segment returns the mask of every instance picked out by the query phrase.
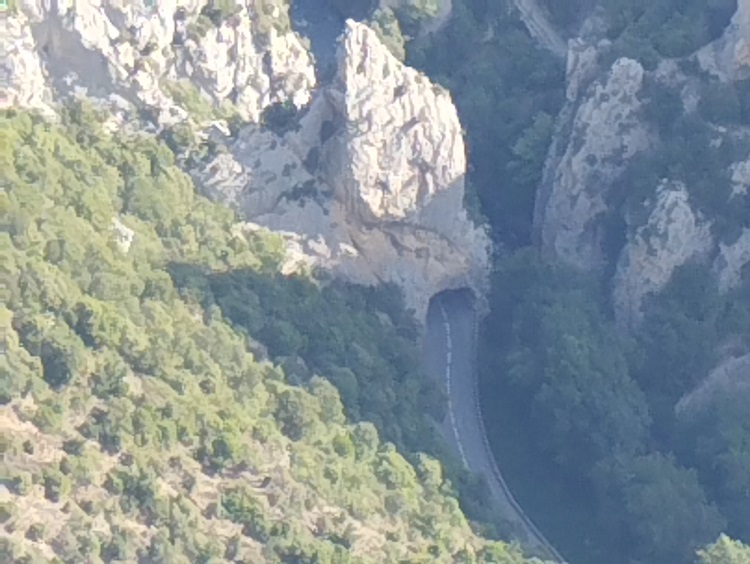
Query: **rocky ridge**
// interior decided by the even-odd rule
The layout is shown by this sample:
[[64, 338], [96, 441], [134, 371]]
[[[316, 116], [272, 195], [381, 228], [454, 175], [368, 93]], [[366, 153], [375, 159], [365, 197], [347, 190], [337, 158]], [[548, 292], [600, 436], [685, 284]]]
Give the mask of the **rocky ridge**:
[[174, 82], [189, 81], [191, 93], [205, 96], [217, 105], [229, 101], [244, 119], [257, 121], [263, 109], [275, 102], [291, 101], [300, 107], [308, 102], [315, 83], [314, 69], [305, 47], [289, 27], [285, 4], [247, 0], [229, 15], [202, 10], [206, 3], [199, 0], [169, 0], [159, 3], [90, 0], [81, 2], [66, 0], [51, 3], [38, 0], [20, 0], [17, 13], [9, 19], [9, 37], [10, 87], [6, 93], [6, 105], [49, 109], [49, 103], [76, 90], [104, 100], [115, 94], [142, 110], [150, 109], [160, 125], [183, 121], [187, 116], [186, 109], [174, 95]]
[[694, 258], [703, 258], [711, 251], [712, 243], [709, 223], [690, 207], [688, 192], [682, 183], [665, 181], [657, 190], [655, 203], [647, 223], [637, 228], [620, 255], [613, 286], [613, 300], [618, 322], [622, 330], [638, 326], [643, 319], [642, 302], [647, 295], [658, 291], [668, 283], [676, 266]]
[[[338, 75], [331, 85], [319, 91], [296, 131], [287, 132], [281, 140], [267, 133], [243, 133], [227, 155], [220, 155], [201, 172], [201, 182], [207, 186], [223, 186], [214, 192], [218, 196], [234, 195], [227, 200], [254, 223], [286, 235], [291, 251], [289, 269], [321, 267], [347, 280], [363, 284], [394, 283], [403, 289], [407, 304], [423, 319], [431, 296], [445, 289], [469, 287], [482, 297], [486, 289], [489, 260], [489, 239], [483, 230], [474, 226], [463, 210], [465, 153], [460, 124], [449, 94], [394, 58], [368, 26], [349, 21], [339, 49]], [[235, 181], [220, 180], [231, 169]], [[260, 139], [267, 140], [263, 149], [256, 146]]]
[[[613, 280], [613, 303], [618, 325], [625, 331], [634, 331], [643, 316], [643, 300], [648, 294], [658, 292], [666, 285], [675, 269], [689, 260], [698, 259], [710, 263], [723, 292], [739, 285], [743, 267], [750, 262], [750, 239], [745, 229], [730, 241], [719, 239], [711, 228], [715, 218], [702, 216], [684, 186], [677, 190], [673, 179], [663, 178], [639, 214], [646, 222], [611, 206], [616, 197], [617, 184], [632, 160], [660, 143], [659, 134], [651, 129], [642, 112], [650, 96], [643, 87], [648, 82], [680, 88], [685, 112], [696, 112], [701, 97], [694, 80], [685, 74], [679, 60], [663, 60], [654, 71], [645, 71], [637, 61], [620, 58], [608, 67], [602, 67], [600, 55], [607, 52], [612, 44], [594, 32], [569, 41], [567, 72], [567, 101], [558, 120], [556, 134], [548, 156], [535, 210], [535, 231], [538, 243], [547, 255], [583, 270], [603, 274], [607, 263], [617, 264]], [[749, 51], [750, 21], [748, 3], [739, 1], [737, 12], [723, 36], [686, 59], [722, 81], [737, 81], [747, 77], [750, 63]], [[606, 240], [607, 224], [613, 211], [622, 215], [626, 226], [625, 245], [613, 256]], [[732, 165], [733, 198], [744, 194], [750, 181], [746, 159]], [[745, 138], [747, 132], [715, 127], [713, 143], [722, 144]]]
[[[567, 109], [571, 117], [567, 145], [561, 148], [560, 155], [551, 155], [540, 192], [548, 194], [546, 201], [536, 212], [542, 216], [539, 226], [542, 247], [547, 253], [581, 269], [590, 270], [602, 268], [606, 260], [601, 245], [601, 226], [596, 223], [607, 211], [607, 190], [625, 169], [628, 159], [648, 148], [653, 141], [646, 125], [642, 122], [640, 114], [642, 103], [638, 96], [643, 84], [644, 71], [640, 64], [631, 59], [619, 59], [602, 79], [595, 81], [578, 96], [572, 93], [571, 107]], [[572, 68], [585, 73], [585, 64]]]
[[[31, 108], [54, 114], [54, 103], [71, 95], [85, 95], [111, 110], [113, 130], [137, 119], [148, 121], [158, 131], [188, 122], [215, 149], [189, 170], [205, 193], [236, 208], [247, 221], [246, 229], [268, 228], [285, 234], [289, 249], [288, 272], [302, 268], [323, 268], [344, 279], [361, 284], [395, 283], [402, 288], [408, 305], [423, 319], [430, 296], [444, 289], [469, 286], [481, 297], [486, 290], [490, 239], [468, 219], [463, 204], [466, 159], [460, 123], [449, 94], [393, 58], [370, 28], [350, 21], [339, 49], [338, 73], [334, 83], [318, 89], [312, 57], [304, 40], [291, 29], [285, 0], [245, 0], [229, 11], [212, 9], [200, 0], [171, 0], [159, 3], [89, 0], [84, 2], [23, 0], [9, 21], [10, 84], [2, 105]], [[265, 112], [276, 107], [295, 114], [292, 125], [283, 130], [265, 127]], [[226, 119], [233, 119], [233, 135], [229, 135]]]
[[674, 409], [678, 415], [689, 414], [699, 410], [708, 405], [721, 393], [730, 390], [739, 392], [750, 389], [750, 380], [748, 376], [750, 372], [750, 354], [737, 357], [729, 358], [714, 369], [699, 386], [680, 400]]

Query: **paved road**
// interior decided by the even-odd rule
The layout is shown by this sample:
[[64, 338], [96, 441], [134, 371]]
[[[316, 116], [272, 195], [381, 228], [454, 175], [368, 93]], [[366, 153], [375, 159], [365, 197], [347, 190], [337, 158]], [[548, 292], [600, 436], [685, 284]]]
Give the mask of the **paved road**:
[[538, 0], [513, 0], [513, 3], [520, 13], [522, 19], [532, 37], [537, 40], [540, 44], [558, 56], [564, 59], [567, 55], [567, 43], [547, 18], [547, 16], [538, 4]]
[[518, 541], [529, 553], [558, 562], [563, 562], [562, 558], [537, 529], [513, 498], [496, 464], [488, 443], [477, 397], [477, 383], [474, 363], [476, 338], [475, 315], [467, 293], [453, 292], [443, 294], [435, 298], [429, 309], [426, 324], [424, 355], [428, 375], [440, 381], [448, 393], [448, 412], [440, 427], [441, 432], [468, 469], [485, 477], [492, 494], [496, 509], [503, 520], [508, 521], [519, 536]]

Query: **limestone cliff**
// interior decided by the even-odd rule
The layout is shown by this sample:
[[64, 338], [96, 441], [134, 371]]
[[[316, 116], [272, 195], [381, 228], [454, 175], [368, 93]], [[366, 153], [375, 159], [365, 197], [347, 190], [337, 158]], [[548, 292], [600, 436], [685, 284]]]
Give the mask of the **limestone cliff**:
[[[608, 190], [623, 172], [630, 158], [649, 147], [652, 142], [647, 126], [640, 116], [641, 102], [638, 95], [642, 87], [644, 71], [640, 64], [630, 59], [619, 59], [604, 76], [579, 93], [583, 80], [578, 75], [591, 73], [590, 67], [587, 63], [569, 65], [570, 84], [575, 85], [568, 93], [571, 100], [563, 111], [564, 130], [558, 131], [558, 136], [564, 135], [563, 144], [554, 146], [558, 154], [552, 153], [547, 163], [536, 211], [536, 220], [542, 246], [547, 253], [581, 269], [590, 270], [602, 269], [605, 261], [600, 220], [606, 211]], [[588, 58], [584, 48], [583, 55]]]
[[[725, 82], [741, 81], [750, 75], [750, 2], [738, 2], [738, 9], [722, 37], [683, 60], [662, 60], [653, 70], [645, 71], [639, 63], [622, 57], [609, 66], [602, 66], [603, 56], [612, 50], [612, 44], [596, 33], [595, 17], [586, 25], [592, 29], [568, 43], [567, 101], [560, 115], [537, 198], [534, 221], [537, 240], [546, 255], [598, 276], [614, 271], [612, 303], [621, 329], [634, 331], [642, 317], [643, 300], [649, 293], [657, 293], [667, 284], [675, 268], [696, 258], [711, 266], [722, 291], [727, 291], [741, 283], [743, 269], [750, 261], [750, 235], [745, 227], [732, 235], [718, 234], [714, 226], [723, 219], [700, 213], [694, 195], [693, 177], [678, 182], [666, 175], [649, 187], [623, 184], [622, 175], [637, 157], [659, 149], [665, 141], [645, 115], [656, 89], [668, 88], [679, 93], [683, 113], [695, 120], [706, 120], [700, 113], [710, 75]], [[747, 152], [741, 153], [750, 130], [708, 123], [710, 144], [736, 152], [741, 158], [721, 173], [734, 186], [723, 206], [740, 206], [750, 180]], [[617, 207], [631, 192], [650, 193], [637, 213]], [[614, 248], [606, 233], [612, 234], [612, 217], [620, 219], [625, 228], [621, 248]], [[691, 68], [707, 70], [709, 75], [696, 74]]]
[[449, 94], [394, 58], [368, 26], [349, 21], [339, 48], [337, 76], [331, 85], [320, 91], [295, 131], [287, 132], [281, 140], [268, 132], [247, 129], [231, 148], [231, 155], [220, 155], [201, 172], [202, 182], [217, 196], [227, 199], [255, 224], [286, 234], [292, 252], [289, 269], [300, 266], [322, 267], [347, 280], [363, 284], [394, 283], [403, 289], [407, 304], [423, 319], [430, 296], [442, 290], [469, 286], [481, 297], [485, 294], [489, 264], [489, 241], [484, 231], [472, 225], [463, 208], [465, 152], [459, 120]]
[[619, 259], [614, 281], [613, 298], [618, 325], [624, 330], [637, 326], [643, 318], [642, 306], [644, 297], [650, 293], [657, 292], [668, 283], [675, 268], [693, 258], [705, 257], [711, 248], [712, 243], [709, 224], [691, 208], [687, 191], [683, 184], [664, 182], [657, 190], [655, 203], [647, 202], [652, 210], [648, 222], [637, 228], [628, 241]]
[[[161, 2], [110, 0], [21, 0], [9, 21], [10, 80], [1, 102], [6, 106], [34, 108], [54, 114], [54, 104], [70, 95], [83, 95], [96, 100], [118, 117], [110, 124], [114, 129], [136, 123], [159, 130], [179, 124], [188, 124], [211, 150], [184, 160], [203, 192], [238, 209], [252, 230], [260, 226], [285, 233], [289, 244], [288, 270], [320, 267], [348, 280], [364, 284], [394, 283], [403, 288], [407, 303], [422, 318], [431, 295], [444, 289], [467, 286], [484, 296], [489, 264], [489, 241], [484, 231], [471, 224], [463, 207], [466, 158], [460, 123], [449, 94], [394, 58], [367, 26], [350, 22], [339, 47], [338, 73], [332, 84], [317, 89], [313, 58], [301, 37], [291, 29], [287, 0], [258, 0], [213, 4], [198, 0], [168, 0]], [[265, 111], [282, 108], [288, 127], [268, 129]]]
[[217, 104], [228, 101], [245, 120], [257, 121], [263, 109], [275, 102], [291, 101], [299, 106], [306, 104], [315, 85], [314, 70], [306, 49], [289, 27], [286, 3], [251, 0], [239, 1], [231, 12], [210, 11], [201, 0], [170, 0], [155, 2], [112, 0], [60, 0], [53, 2], [38, 0], [20, 0], [18, 12], [10, 20], [9, 58], [12, 70], [5, 104], [26, 107], [46, 107], [52, 100], [82, 89], [90, 96], [106, 99], [114, 93], [142, 109], [149, 108], [163, 125], [186, 119], [191, 101], [200, 100], [201, 93]]

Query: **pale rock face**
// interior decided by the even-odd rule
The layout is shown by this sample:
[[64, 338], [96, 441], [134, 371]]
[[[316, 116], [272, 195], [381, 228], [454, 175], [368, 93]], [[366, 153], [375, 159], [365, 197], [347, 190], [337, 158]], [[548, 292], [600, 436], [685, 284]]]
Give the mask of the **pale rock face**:
[[119, 218], [116, 217], [112, 219], [112, 227], [118, 247], [123, 253], [127, 253], [129, 250], [134, 238], [135, 234], [134, 230], [124, 225]]
[[[643, 82], [644, 70], [636, 61], [624, 58], [616, 61], [606, 77], [590, 86], [577, 107], [571, 105], [562, 113], [569, 115], [571, 132], [565, 147], [553, 146], [553, 152], [560, 150], [560, 156], [550, 155], [535, 213], [536, 228], [540, 230], [542, 246], [546, 253], [580, 269], [595, 270], [603, 267], [605, 260], [601, 246], [601, 232], [596, 220], [607, 211], [606, 197], [611, 186], [625, 170], [628, 160], [651, 145], [652, 137], [640, 114], [642, 104], [638, 97]], [[590, 65], [579, 65], [580, 69], [587, 70]]]
[[[743, 270], [750, 262], [750, 228], [744, 228], [737, 240], [728, 245], [720, 241], [718, 247], [718, 255], [714, 261], [712, 269], [721, 292], [726, 292], [736, 287], [741, 283]], [[750, 189], [750, 158], [735, 163], [731, 166], [732, 198], [740, 198], [746, 195]]]
[[35, 52], [34, 38], [29, 27], [22, 18], [7, 18], [5, 37], [0, 37], [0, 49], [6, 53], [5, 65], [7, 65], [8, 75], [3, 77], [2, 82], [5, 86], [0, 93], [0, 110], [13, 106], [20, 107], [32, 107], [40, 109], [48, 113], [53, 113], [48, 105], [51, 100], [51, 95], [46, 85], [43, 69], [39, 58]]
[[617, 325], [624, 330], [634, 329], [643, 318], [642, 303], [647, 295], [661, 291], [669, 281], [675, 269], [694, 257], [704, 257], [714, 248], [709, 225], [691, 209], [686, 188], [680, 183], [664, 181], [657, 191], [656, 200], [647, 224], [640, 227], [630, 237], [620, 257], [614, 279], [613, 297]]
[[737, 392], [750, 389], [750, 354], [727, 359], [714, 369], [701, 384], [689, 393], [682, 397], [675, 407], [676, 415], [689, 415], [709, 405], [719, 392]]
[[744, 228], [739, 238], [729, 246], [723, 243], [719, 243], [719, 254], [715, 260], [713, 266], [713, 271], [718, 282], [720, 292], [726, 292], [738, 286], [742, 280], [742, 274], [744, 267], [750, 263], [750, 228]]
[[606, 49], [609, 45], [610, 41], [604, 41], [597, 45], [593, 45], [586, 41], [580, 38], [569, 40], [566, 62], [566, 97], [569, 102], [575, 102], [581, 93], [591, 82], [601, 70], [598, 60], [600, 51]]
[[297, 36], [290, 31], [280, 31], [273, 27], [262, 30], [255, 0], [246, 0], [238, 15], [227, 18], [219, 27], [209, 23], [202, 32], [190, 31], [206, 2], [199, 0], [167, 0], [156, 2], [149, 8], [142, 2], [118, 0], [62, 0], [51, 2], [22, 0], [19, 15], [10, 19], [15, 35], [24, 39], [14, 47], [20, 53], [10, 56], [14, 64], [11, 93], [17, 106], [40, 107], [45, 83], [61, 94], [69, 94], [75, 86], [83, 87], [89, 95], [103, 98], [114, 92], [140, 107], [155, 109], [159, 123], [166, 125], [186, 118], [164, 82], [187, 78], [215, 102], [234, 101], [242, 118], [257, 122], [263, 109], [276, 102], [291, 101], [300, 108], [308, 102], [315, 84], [315, 74], [311, 59]]
[[491, 245], [485, 231], [474, 226], [463, 209], [465, 153], [458, 116], [449, 95], [415, 71], [400, 64], [367, 26], [349, 21], [340, 47], [338, 76], [332, 85], [317, 94], [298, 129], [279, 139], [265, 132], [247, 129], [230, 151], [202, 172], [202, 182], [215, 196], [232, 203], [251, 222], [285, 235], [289, 251], [288, 269], [321, 267], [348, 281], [368, 285], [393, 282], [403, 290], [407, 306], [414, 309], [418, 319], [424, 319], [430, 298], [441, 290], [470, 287], [482, 301], [487, 289]]
[[200, 171], [194, 171], [194, 176], [204, 193], [213, 199], [220, 200], [234, 207], [249, 217], [273, 212], [282, 202], [283, 198], [292, 196], [294, 188], [301, 189], [305, 182], [314, 181], [313, 177], [305, 170], [301, 157], [297, 155], [288, 142], [271, 132], [252, 125], [242, 130], [232, 148], [232, 153], [219, 154]]
[[[374, 31], [363, 25], [350, 25], [340, 48], [345, 53], [332, 99], [337, 113], [347, 122], [349, 131], [344, 140], [346, 155], [341, 161], [345, 169], [333, 179], [337, 193], [354, 197], [345, 203], [353, 213], [376, 220], [402, 220], [416, 215], [441, 192], [455, 184], [462, 184], [466, 165], [465, 151], [460, 124], [449, 93], [432, 84], [426, 77], [403, 65], [381, 46]], [[458, 186], [449, 192], [459, 198], [453, 205], [460, 206], [464, 187]]]
[[732, 188], [732, 196], [741, 196], [747, 194], [748, 190], [750, 190], [750, 158], [736, 163], [732, 167], [731, 174]]
[[719, 39], [699, 50], [696, 54], [699, 63], [703, 69], [726, 81], [743, 80], [750, 76], [750, 0], [738, 0], [735, 14], [723, 35]]

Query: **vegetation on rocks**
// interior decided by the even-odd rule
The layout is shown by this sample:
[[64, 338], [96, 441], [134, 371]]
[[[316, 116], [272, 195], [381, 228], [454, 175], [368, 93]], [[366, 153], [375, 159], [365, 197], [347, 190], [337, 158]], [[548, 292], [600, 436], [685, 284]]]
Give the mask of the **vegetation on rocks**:
[[[676, 271], [667, 287], [646, 301], [644, 323], [631, 337], [615, 330], [610, 296], [612, 264], [603, 275], [579, 273], [552, 263], [530, 248], [533, 208], [557, 115], [563, 102], [564, 68], [531, 39], [508, 2], [454, 1], [453, 19], [433, 42], [407, 44], [407, 60], [450, 89], [468, 134], [470, 202], [475, 192], [499, 252], [490, 297], [491, 312], [483, 324], [480, 348], [481, 394], [490, 437], [510, 486], [527, 512], [560, 551], [573, 562], [696, 562], [696, 551], [725, 532], [742, 541], [749, 542], [746, 487], [748, 430], [739, 406], [748, 404], [746, 394], [724, 400], [684, 421], [675, 416], [674, 405], [714, 368], [729, 345], [740, 353], [750, 350], [750, 288], [747, 283], [722, 296], [708, 265], [688, 263]], [[690, 80], [701, 84], [697, 111], [686, 112], [680, 97], [682, 85], [665, 86], [649, 75], [643, 93], [644, 117], [658, 137], [653, 149], [634, 159], [611, 194], [610, 212], [623, 214], [612, 230], [623, 229], [625, 214], [632, 229], [644, 223], [650, 208], [645, 207], [663, 177], [685, 183], [692, 204], [722, 241], [731, 244], [748, 225], [748, 194], [731, 195], [730, 164], [747, 157], [748, 146], [738, 126], [747, 126], [746, 83], [719, 83], [682, 64]], [[555, 23], [573, 37], [582, 22], [598, 8], [613, 46], [600, 54], [603, 69], [618, 56], [634, 57], [650, 70], [663, 58], [685, 56], [720, 35], [736, 8], [736, 1], [649, 2], [582, 0], [571, 2], [542, 1]], [[744, 548], [724, 537], [700, 554], [700, 563], [722, 555], [741, 560]], [[613, 236], [612, 246], [625, 243]]]

